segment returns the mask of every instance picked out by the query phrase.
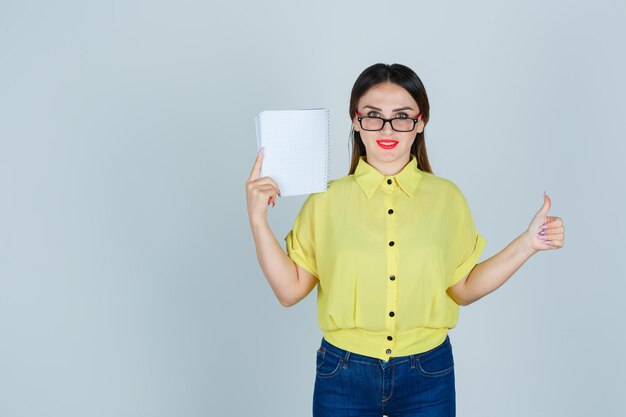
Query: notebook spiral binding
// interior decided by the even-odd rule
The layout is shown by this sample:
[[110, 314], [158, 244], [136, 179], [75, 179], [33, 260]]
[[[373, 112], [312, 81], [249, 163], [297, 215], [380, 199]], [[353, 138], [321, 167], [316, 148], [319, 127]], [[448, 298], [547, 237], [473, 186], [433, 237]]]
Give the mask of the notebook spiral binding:
[[330, 120], [329, 111], [327, 108], [325, 111], [327, 116], [326, 119], [326, 124], [325, 147], [325, 165], [324, 169], [325, 175], [326, 189], [327, 189], [330, 181], [329, 178], [329, 148], [330, 126]]

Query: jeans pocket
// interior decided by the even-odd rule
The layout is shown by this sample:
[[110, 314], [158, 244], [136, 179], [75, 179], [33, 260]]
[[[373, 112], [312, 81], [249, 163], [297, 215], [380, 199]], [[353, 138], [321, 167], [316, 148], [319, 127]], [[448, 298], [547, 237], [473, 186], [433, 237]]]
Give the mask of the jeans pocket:
[[343, 363], [343, 359], [338, 356], [331, 353], [322, 348], [317, 351], [316, 362], [316, 375], [323, 378], [327, 378], [335, 376], [339, 371]]
[[453, 372], [454, 366], [452, 351], [449, 345], [432, 351], [423, 355], [416, 357], [416, 368], [421, 375], [428, 377], [438, 377], [447, 375]]

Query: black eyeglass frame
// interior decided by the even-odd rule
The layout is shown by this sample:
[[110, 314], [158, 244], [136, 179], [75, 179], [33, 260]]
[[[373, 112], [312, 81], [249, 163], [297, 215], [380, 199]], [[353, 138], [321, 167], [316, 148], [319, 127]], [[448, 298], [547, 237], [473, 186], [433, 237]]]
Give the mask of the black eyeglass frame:
[[[357, 119], [362, 129], [366, 131], [380, 131], [384, 129], [385, 123], [389, 122], [392, 129], [397, 132], [410, 132], [414, 130], [416, 125], [419, 121], [419, 117], [422, 113], [418, 113], [417, 118], [398, 118], [386, 119], [381, 117], [359, 116], [357, 114]], [[364, 118], [373, 119], [379, 119], [384, 121], [380, 129], [365, 129], [363, 126], [362, 121]], [[394, 128], [393, 123], [394, 120], [412, 120], [414, 123], [412, 128], [408, 130], [398, 130]]]

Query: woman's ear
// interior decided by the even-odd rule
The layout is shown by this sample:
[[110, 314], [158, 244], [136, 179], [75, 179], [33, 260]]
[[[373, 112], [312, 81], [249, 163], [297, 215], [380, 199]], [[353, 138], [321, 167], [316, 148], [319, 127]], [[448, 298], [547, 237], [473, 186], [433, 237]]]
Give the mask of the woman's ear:
[[425, 124], [422, 117], [420, 117], [416, 127], [417, 127], [417, 133], [421, 134], [422, 133], [423, 133], [425, 126]]
[[357, 116], [355, 115], [352, 120], [352, 127], [355, 132], [359, 132], [359, 127], [360, 129], [359, 123], [357, 119]]

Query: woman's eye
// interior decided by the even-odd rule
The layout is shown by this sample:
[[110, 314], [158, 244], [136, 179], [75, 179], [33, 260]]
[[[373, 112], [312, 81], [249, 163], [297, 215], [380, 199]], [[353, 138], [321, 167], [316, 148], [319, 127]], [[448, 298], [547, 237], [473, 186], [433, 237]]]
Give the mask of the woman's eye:
[[375, 112], [372, 111], [367, 114], [368, 117], [380, 117], [379, 113]]
[[409, 116], [405, 113], [398, 113], [396, 116], [396, 118], [406, 118]]

